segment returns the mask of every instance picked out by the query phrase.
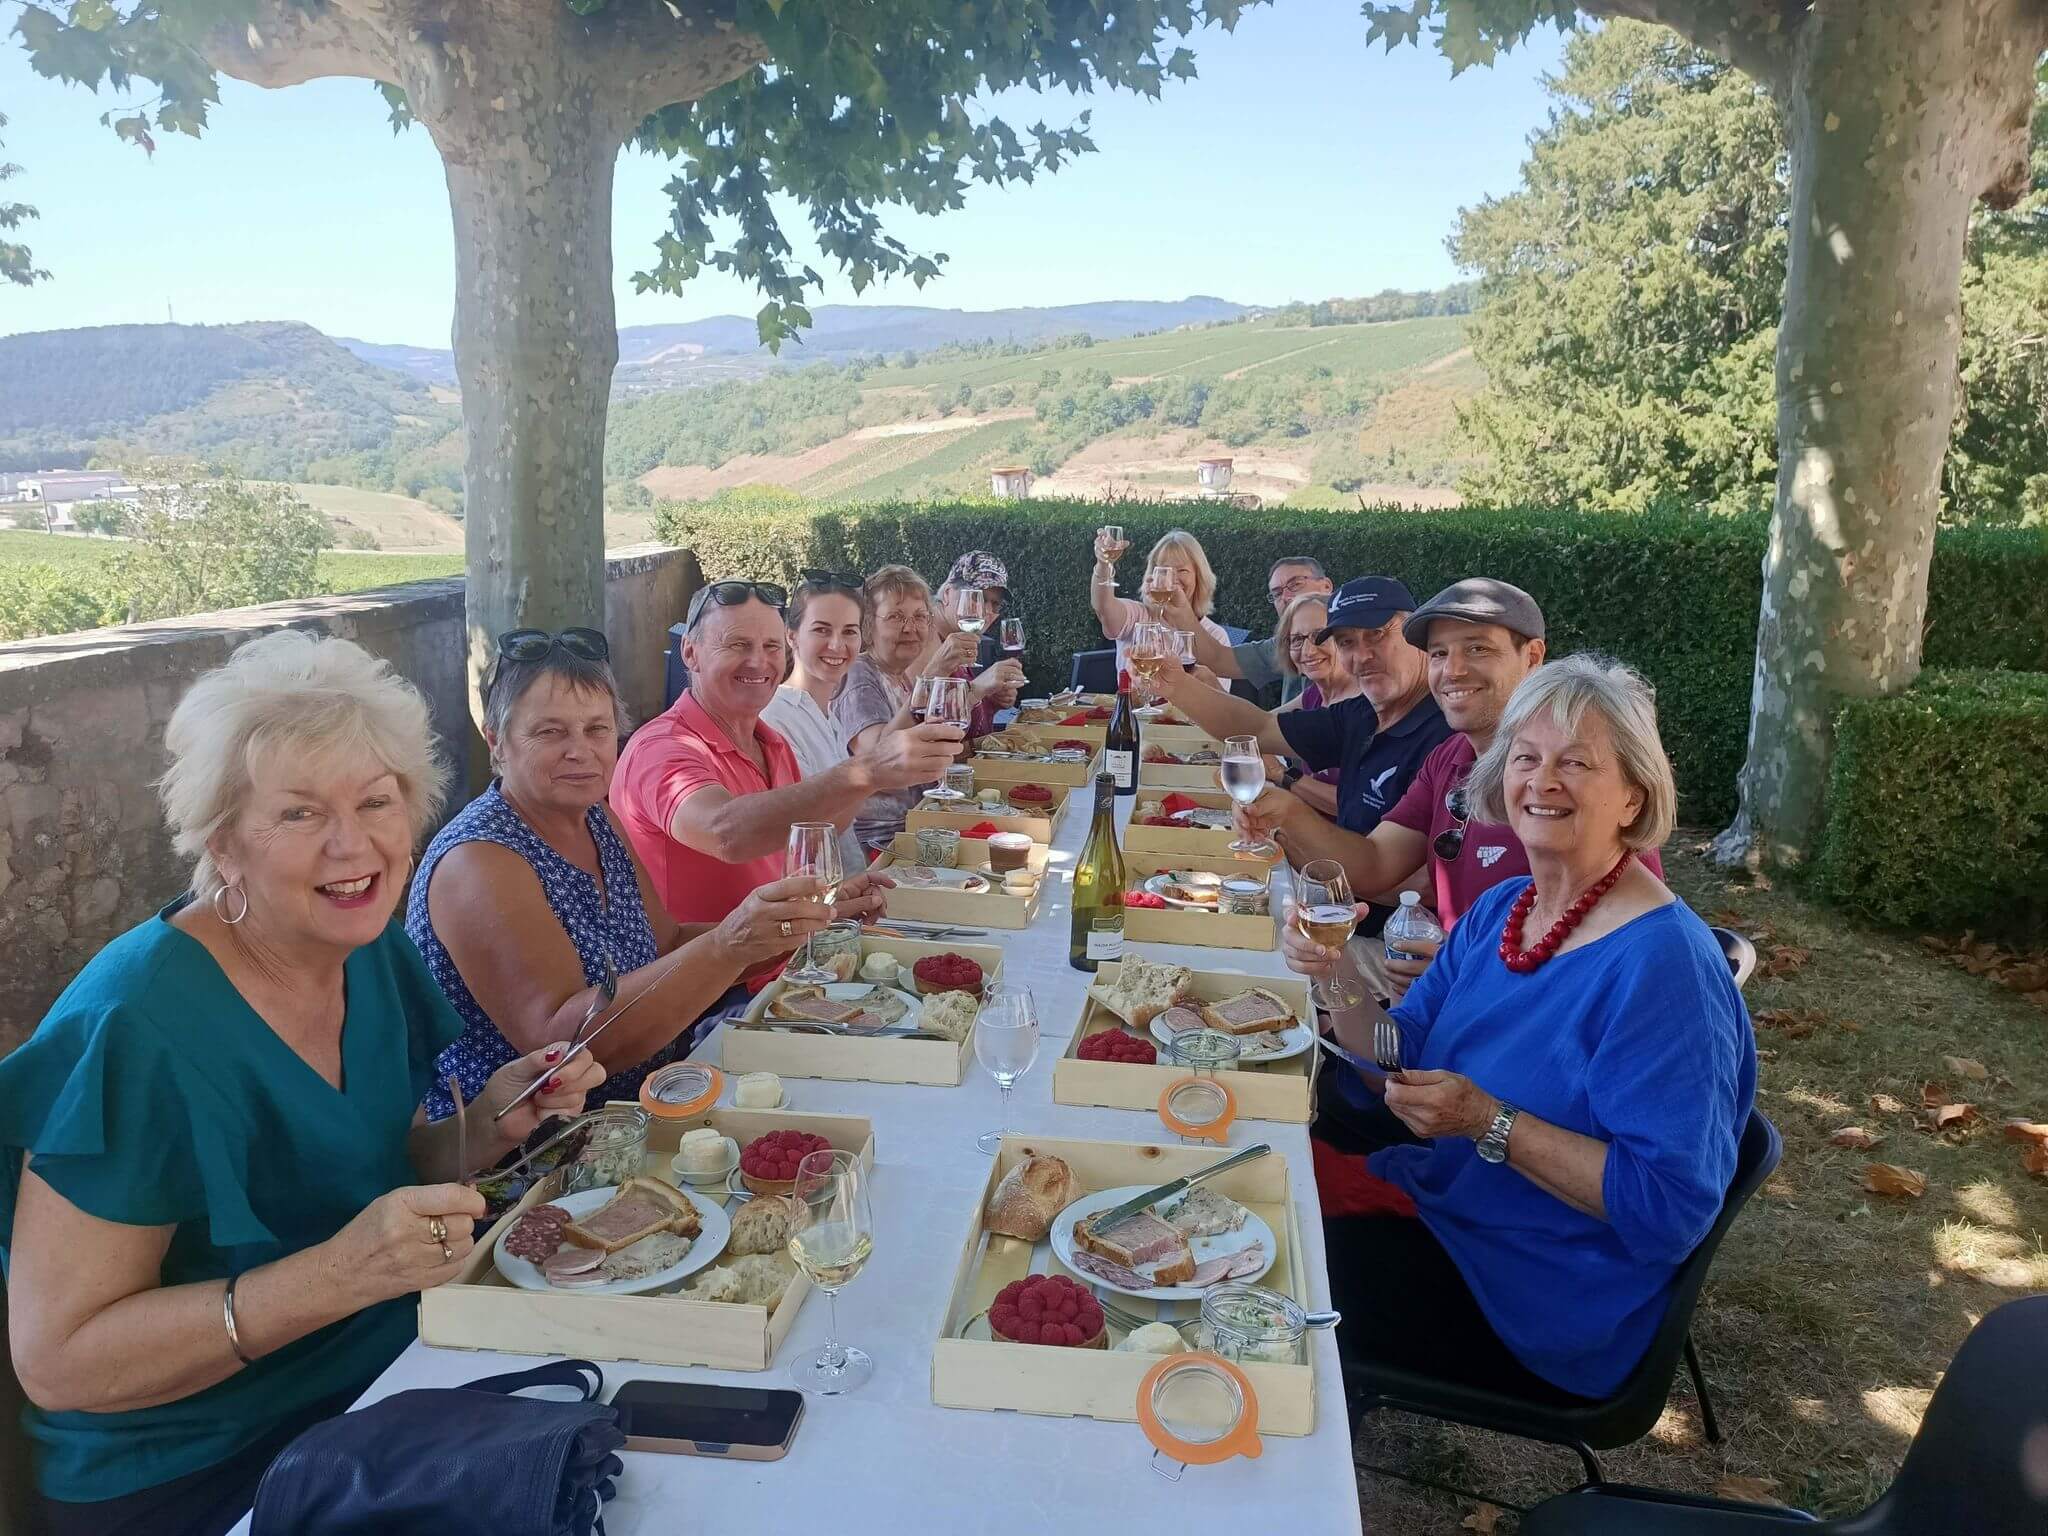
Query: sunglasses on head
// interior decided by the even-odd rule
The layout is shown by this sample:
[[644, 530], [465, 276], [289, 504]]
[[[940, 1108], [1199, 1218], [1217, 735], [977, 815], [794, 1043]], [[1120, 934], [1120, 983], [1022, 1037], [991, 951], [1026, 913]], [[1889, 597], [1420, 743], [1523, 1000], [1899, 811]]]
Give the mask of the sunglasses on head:
[[542, 660], [558, 648], [585, 660], [608, 661], [609, 647], [606, 636], [600, 631], [585, 627], [570, 627], [557, 633], [537, 628], [520, 628], [501, 633], [497, 639], [497, 654], [504, 660], [524, 663]]
[[714, 582], [701, 589], [693, 596], [686, 614], [686, 624], [694, 625], [708, 603], [714, 602], [721, 607], [738, 606], [752, 597], [779, 611], [787, 605], [786, 590], [779, 585], [733, 579]]
[[815, 588], [834, 588], [861, 591], [865, 585], [858, 576], [819, 569], [806, 569], [802, 573], [803, 584]]
[[1466, 789], [1462, 786], [1448, 792], [1443, 803], [1456, 824], [1436, 835], [1431, 846], [1434, 854], [1441, 862], [1453, 862], [1459, 857], [1465, 840], [1466, 828], [1470, 815], [1469, 799]]

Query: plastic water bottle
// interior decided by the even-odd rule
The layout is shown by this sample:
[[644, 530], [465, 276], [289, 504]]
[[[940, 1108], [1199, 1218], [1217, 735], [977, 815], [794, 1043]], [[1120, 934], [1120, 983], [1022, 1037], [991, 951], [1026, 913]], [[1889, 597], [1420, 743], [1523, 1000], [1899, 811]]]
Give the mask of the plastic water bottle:
[[1421, 940], [1441, 945], [1446, 936], [1445, 931], [1428, 909], [1421, 907], [1418, 893], [1404, 890], [1401, 894], [1399, 907], [1387, 920], [1383, 929], [1386, 959], [1421, 961], [1424, 956], [1405, 947], [1406, 941]]

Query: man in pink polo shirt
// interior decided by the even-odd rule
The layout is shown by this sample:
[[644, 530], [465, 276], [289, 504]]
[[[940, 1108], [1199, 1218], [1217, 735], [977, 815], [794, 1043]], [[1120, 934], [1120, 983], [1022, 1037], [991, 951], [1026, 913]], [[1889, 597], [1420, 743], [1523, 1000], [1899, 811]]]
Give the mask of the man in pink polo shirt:
[[[803, 779], [788, 741], [759, 719], [787, 672], [788, 642], [780, 587], [727, 580], [704, 587], [692, 600], [681, 650], [691, 683], [672, 707], [636, 730], [617, 760], [611, 804], [671, 916], [680, 922], [718, 922], [757, 886], [781, 879], [789, 827], [795, 822], [828, 822], [844, 830], [870, 795], [940, 778], [963, 738], [958, 728], [937, 723], [879, 731], [854, 755], [820, 775]], [[834, 910], [837, 916], [863, 917], [881, 907], [881, 892], [864, 873], [841, 885]], [[778, 960], [747, 979], [757, 981], [779, 969]]]

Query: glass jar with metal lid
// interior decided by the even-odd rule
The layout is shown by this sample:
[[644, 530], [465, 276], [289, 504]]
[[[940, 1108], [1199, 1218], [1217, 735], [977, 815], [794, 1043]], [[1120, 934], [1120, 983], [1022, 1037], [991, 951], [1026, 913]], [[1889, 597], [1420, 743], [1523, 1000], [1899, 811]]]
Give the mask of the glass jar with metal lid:
[[857, 978], [861, 961], [861, 923], [856, 919], [841, 919], [831, 923], [812, 940], [812, 953], [815, 963], [830, 969], [839, 982], [850, 982]]
[[1222, 912], [1233, 915], [1262, 916], [1269, 911], [1268, 887], [1265, 881], [1244, 877], [1231, 877], [1222, 881], [1219, 892], [1219, 907]]
[[1171, 1063], [1192, 1069], [1197, 1075], [1210, 1076], [1235, 1066], [1242, 1054], [1242, 1042], [1237, 1038], [1214, 1029], [1202, 1028], [1186, 1030], [1174, 1036], [1167, 1044], [1167, 1057]]
[[586, 1190], [618, 1185], [642, 1175], [652, 1117], [645, 1109], [629, 1104], [610, 1104], [592, 1114], [590, 1137], [580, 1158], [564, 1172], [564, 1195]]
[[1253, 1284], [1224, 1283], [1211, 1286], [1203, 1295], [1197, 1332], [1197, 1347], [1233, 1361], [1296, 1364], [1304, 1359], [1303, 1341], [1308, 1328], [1308, 1315], [1298, 1302], [1281, 1292]]

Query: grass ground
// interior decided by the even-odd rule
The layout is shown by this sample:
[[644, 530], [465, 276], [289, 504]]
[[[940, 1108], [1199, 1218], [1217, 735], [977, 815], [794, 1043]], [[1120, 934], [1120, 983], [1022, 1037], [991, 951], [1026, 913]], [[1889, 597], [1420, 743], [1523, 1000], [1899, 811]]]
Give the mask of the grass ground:
[[[356, 591], [460, 574], [465, 560], [460, 548], [442, 553], [414, 555], [394, 555], [327, 550], [319, 555], [319, 570], [325, 589], [335, 592]], [[0, 564], [41, 563], [64, 569], [95, 570], [115, 560], [123, 547], [122, 541], [6, 530], [0, 530]]]
[[[2048, 1120], [2048, 992], [2025, 997], [1908, 937], [1858, 929], [1791, 890], [1728, 881], [1682, 837], [1665, 854], [1669, 883], [1703, 915], [1758, 937], [1765, 963], [1746, 991], [1760, 1050], [1759, 1105], [1786, 1138], [1782, 1167], [1736, 1223], [1716, 1262], [1693, 1327], [1724, 1435], [1721, 1446], [1707, 1445], [1685, 1373], [1654, 1433], [1638, 1446], [1601, 1457], [1609, 1476], [1646, 1485], [1788, 1502], [1829, 1515], [1855, 1511], [1874, 1499], [1894, 1474], [1929, 1394], [1975, 1320], [2008, 1299], [2048, 1289], [2048, 1181], [2024, 1171], [2020, 1146], [2000, 1133], [2004, 1119]], [[1573, 1454], [1388, 1414], [1362, 1425], [1356, 1456], [1529, 1505], [1579, 1479]], [[1360, 1493], [1366, 1530], [1454, 1535], [1493, 1528], [1475, 1505], [1360, 1471]], [[1918, 1198], [1873, 1194], [1863, 1183], [1872, 1162], [1925, 1175]], [[1881, 1138], [1868, 1152], [1834, 1144], [1829, 1138], [1854, 1127]], [[1938, 1135], [1930, 1129], [1938, 1103], [1974, 1106]]]
[[340, 536], [346, 529], [360, 529], [375, 538], [380, 549], [418, 551], [443, 549], [461, 551], [463, 540], [462, 523], [425, 502], [409, 496], [329, 484], [297, 483], [289, 488], [315, 510], [325, 515]]

